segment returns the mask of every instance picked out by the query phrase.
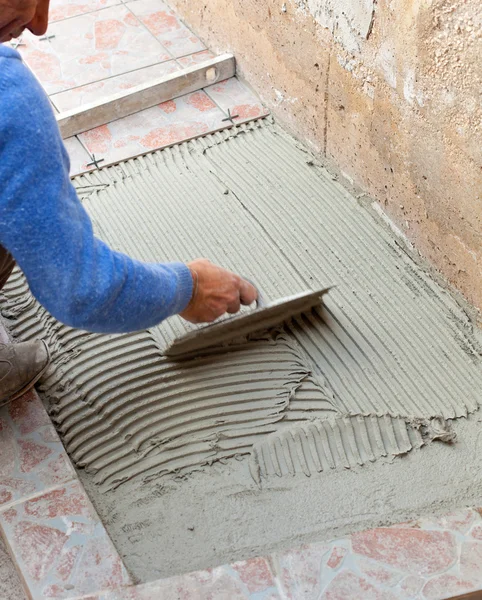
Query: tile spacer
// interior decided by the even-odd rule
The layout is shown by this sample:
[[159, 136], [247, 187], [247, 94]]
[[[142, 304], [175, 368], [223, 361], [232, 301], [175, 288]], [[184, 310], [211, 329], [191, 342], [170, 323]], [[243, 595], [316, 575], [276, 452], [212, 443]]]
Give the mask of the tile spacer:
[[22, 38], [20, 35], [20, 37], [10, 43], [11, 47], [15, 49], [16, 49], [20, 46], [26, 46], [26, 43], [22, 42]]
[[54, 33], [51, 35], [45, 35], [39, 38], [39, 41], [51, 41], [49, 40], [56, 37]]
[[91, 157], [93, 159], [92, 162], [86, 164], [87, 167], [92, 166], [96, 166], [94, 167], [99, 168], [99, 163], [103, 162], [106, 159], [102, 158], [100, 159], [96, 159], [95, 154], [92, 154]]
[[239, 116], [238, 114], [234, 115], [232, 115], [229, 108], [228, 109], [228, 117], [222, 119], [222, 122], [229, 121], [233, 124], [234, 124], [234, 120], [235, 118], [239, 118]]

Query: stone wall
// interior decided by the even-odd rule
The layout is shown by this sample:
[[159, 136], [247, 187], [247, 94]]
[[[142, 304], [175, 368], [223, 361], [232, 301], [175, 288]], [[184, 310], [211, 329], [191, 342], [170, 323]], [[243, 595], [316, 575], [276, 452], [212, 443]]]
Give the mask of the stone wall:
[[169, 0], [209, 46], [219, 51], [231, 51], [236, 55], [239, 70], [277, 117], [296, 135], [308, 143], [370, 195], [374, 196], [420, 251], [478, 308], [482, 310], [482, 11], [480, 0], [285, 0]]

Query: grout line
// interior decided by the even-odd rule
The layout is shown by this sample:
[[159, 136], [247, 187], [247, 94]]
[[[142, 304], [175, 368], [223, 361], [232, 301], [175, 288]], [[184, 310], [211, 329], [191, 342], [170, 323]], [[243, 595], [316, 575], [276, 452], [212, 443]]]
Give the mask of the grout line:
[[89, 15], [106, 10], [120, 6], [124, 5], [124, 2], [121, 0], [115, 4], [108, 6], [100, 7], [94, 10], [89, 11], [66, 17], [53, 21], [49, 22], [49, 26], [58, 23], [64, 22], [72, 19], [86, 15]]
[[[196, 52], [201, 52], [209, 49], [204, 43], [204, 42], [183, 19], [179, 16], [178, 12], [174, 9], [164, 0], [160, 0], [160, 3], [164, 5], [167, 9], [174, 13], [178, 21], [194, 36], [205, 46], [205, 48]], [[120, 0], [122, 4], [126, 5], [130, 3], [140, 1], [138, 0]], [[190, 54], [195, 54], [194, 52]], [[188, 56], [187, 54], [183, 56]], [[181, 58], [183, 57], [178, 57]]]
[[[200, 50], [194, 53], [189, 53], [177, 58], [172, 58], [146, 65], [121, 73], [96, 80], [90, 81], [86, 83], [68, 88], [69, 89], [62, 90], [49, 95], [53, 102], [55, 96], [93, 84], [105, 81], [139, 71], [159, 65], [164, 65], [171, 62], [176, 63], [182, 69], [188, 68], [178, 62], [181, 59], [189, 57], [204, 52], [209, 49], [203, 49], [205, 50]], [[216, 58], [220, 55], [216, 55], [212, 58]], [[58, 109], [59, 112], [62, 112]]]
[[187, 68], [179, 62], [181, 59], [196, 55], [206, 51], [211, 52], [208, 48], [205, 48], [205, 49], [197, 51], [192, 53], [186, 54], [176, 58], [175, 61], [183, 68]]
[[265, 557], [265, 559], [267, 562], [275, 583], [279, 595], [281, 600], [289, 600], [286, 592], [282, 583], [282, 581], [279, 575], [279, 570], [277, 562], [278, 562], [274, 554], [271, 554]]
[[[205, 51], [210, 49], [207, 48], [202, 40], [198, 40], [205, 46], [203, 49], [199, 50], [194, 53], [190, 53], [177, 57], [171, 52], [169, 48], [164, 46], [157, 36], [145, 25], [141, 18], [136, 15], [129, 7], [127, 2], [123, 2], [124, 6], [129, 10], [149, 34], [164, 48], [167, 53], [171, 55], [173, 60], [177, 61], [178, 59]], [[188, 27], [185, 24], [178, 16], [176, 12], [171, 9], [168, 5], [166, 5], [168, 9], [172, 11], [175, 15], [176, 19], [194, 36], [199, 39], [197, 35]], [[132, 0], [130, 1], [136, 1]]]
[[[207, 90], [206, 88], [203, 88], [199, 91], [203, 91], [208, 97], [214, 103], [218, 109], [222, 111], [222, 112], [225, 116], [229, 116], [228, 114], [219, 104], [210, 94]], [[233, 125], [236, 124], [238, 123], [233, 123]], [[221, 82], [217, 82], [215, 83], [219, 83]], [[236, 75], [233, 76], [236, 77]]]
[[[144, 23], [129, 7], [126, 3], [123, 3], [123, 4], [127, 10], [131, 13], [140, 24], [156, 41], [172, 58], [174, 60], [176, 60], [176, 58], [169, 49], [165, 47], [155, 35]], [[176, 17], [177, 19], [177, 14]]]
[[[6, 511], [10, 509], [15, 507], [15, 506], [39, 497], [43, 495], [51, 492], [59, 488], [69, 485], [74, 482], [81, 482], [76, 473], [74, 468], [74, 473], [71, 479], [67, 480], [62, 483], [50, 486], [42, 490], [23, 497], [17, 500], [12, 501], [8, 503], [3, 504], [0, 509], [0, 516]], [[68, 458], [70, 465], [71, 463], [70, 459], [66, 453], [65, 453]]]
[[[113, 160], [102, 165], [99, 170], [115, 166], [126, 161], [135, 159], [185, 143], [219, 132], [231, 129], [237, 126], [260, 120], [268, 117], [269, 114], [256, 117], [249, 117], [233, 124], [227, 124], [185, 139], [181, 139], [172, 143], [154, 148], [132, 155], [128, 155], [124, 157]], [[83, 171], [73, 176], [72, 175], [71, 179], [89, 172], [91, 171]]]

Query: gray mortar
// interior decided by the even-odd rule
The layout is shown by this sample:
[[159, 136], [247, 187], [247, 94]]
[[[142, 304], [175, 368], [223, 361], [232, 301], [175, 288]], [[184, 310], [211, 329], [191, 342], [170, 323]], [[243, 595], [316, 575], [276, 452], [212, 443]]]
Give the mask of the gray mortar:
[[384, 459], [351, 470], [331, 471], [308, 478], [301, 474], [275, 479], [259, 488], [252, 481], [247, 460], [218, 464], [179, 479], [159, 479], [140, 486], [135, 482], [126, 483], [116, 492], [100, 494], [92, 479], [81, 472], [82, 479], [128, 569], [140, 582], [213, 566], [285, 549], [305, 542], [327, 540], [363, 529], [406, 521], [424, 514], [439, 514], [459, 508], [482, 505], [482, 416], [479, 412], [467, 419], [458, 419], [454, 425], [458, 442], [452, 445], [435, 442], [425, 448], [391, 460]]
[[[323, 306], [292, 320], [281, 330], [178, 362], [162, 356], [162, 349], [191, 328], [176, 316], [148, 332], [119, 336], [90, 335], [61, 326], [34, 301], [18, 273], [7, 285], [5, 315], [12, 319], [12, 333], [23, 339], [46, 335], [54, 360], [41, 386], [66, 448], [82, 474], [91, 497], [134, 576], [143, 581], [258, 554], [305, 540], [334, 535], [383, 522], [396, 521], [427, 510], [479, 503], [477, 439], [482, 377], [480, 345], [466, 309], [416, 261], [398, 236], [385, 228], [280, 128], [266, 120], [220, 133], [77, 178], [76, 185], [100, 238], [142, 260], [187, 260], [204, 255], [258, 282], [269, 300], [334, 284]], [[454, 441], [450, 420], [460, 436], [453, 445], [432, 440]]]

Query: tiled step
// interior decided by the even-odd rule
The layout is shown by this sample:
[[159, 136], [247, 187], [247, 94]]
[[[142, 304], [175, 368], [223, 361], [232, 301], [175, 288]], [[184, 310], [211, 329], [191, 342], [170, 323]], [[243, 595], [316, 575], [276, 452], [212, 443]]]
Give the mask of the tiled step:
[[[161, 77], [201, 63], [214, 56], [165, 3], [158, 0], [133, 0], [126, 2], [111, 0], [99, 0], [93, 4], [82, 4], [73, 0], [56, 0], [52, 7], [51, 22], [46, 38], [39, 38], [25, 32], [18, 49], [49, 95], [54, 109], [60, 113], [97, 101]], [[159, 104], [65, 140], [70, 155], [72, 176], [212, 132], [268, 114], [267, 110], [247, 86], [234, 77], [228, 80]], [[17, 46], [17, 40], [11, 44]]]

